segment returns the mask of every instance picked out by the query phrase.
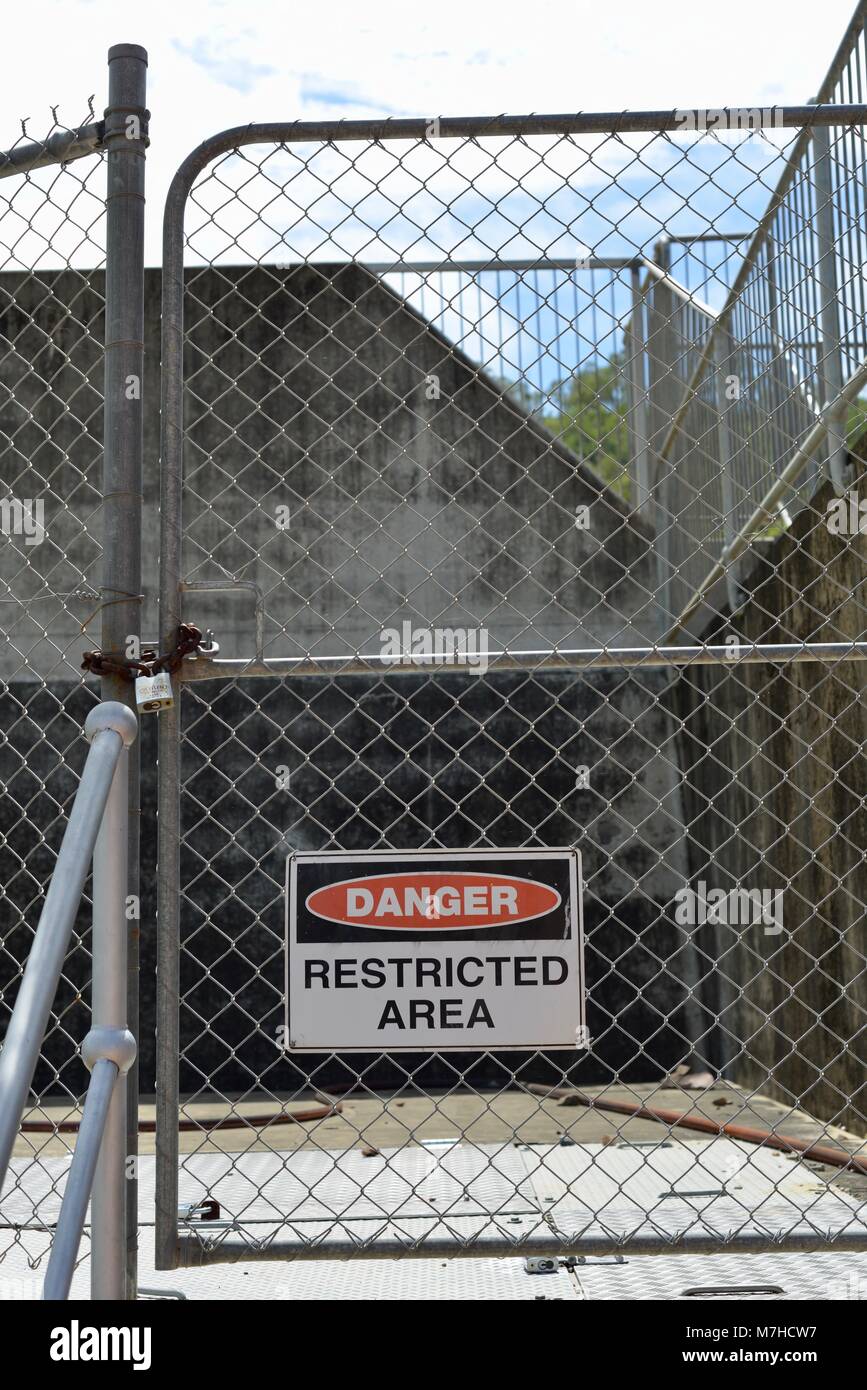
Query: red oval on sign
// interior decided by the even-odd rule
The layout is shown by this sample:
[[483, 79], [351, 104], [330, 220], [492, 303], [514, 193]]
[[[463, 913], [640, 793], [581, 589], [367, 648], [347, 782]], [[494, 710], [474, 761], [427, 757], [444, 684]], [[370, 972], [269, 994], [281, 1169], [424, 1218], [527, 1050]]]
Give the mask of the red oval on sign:
[[562, 902], [560, 892], [547, 885], [511, 876], [477, 872], [426, 871], [360, 877], [319, 888], [306, 898], [306, 909], [321, 918], [344, 925], [395, 931], [488, 929], [529, 921], [553, 911]]

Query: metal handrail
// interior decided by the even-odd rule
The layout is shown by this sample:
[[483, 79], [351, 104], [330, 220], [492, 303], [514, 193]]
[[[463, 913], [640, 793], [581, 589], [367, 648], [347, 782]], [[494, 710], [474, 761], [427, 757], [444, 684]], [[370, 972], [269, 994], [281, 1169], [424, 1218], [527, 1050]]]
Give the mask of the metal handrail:
[[100, 1057], [93, 1066], [83, 1113], [44, 1281], [43, 1298], [48, 1301], [64, 1300], [68, 1297], [109, 1115], [110, 1105], [120, 1071], [116, 1062], [106, 1057]]
[[714, 325], [719, 317], [718, 313], [683, 285], [664, 268], [643, 255], [638, 261], [647, 274], [644, 290], [645, 295], [651, 278], [667, 286], [676, 298], [686, 305], [692, 308]]
[[127, 794], [128, 750], [137, 735], [137, 720], [130, 708], [117, 702], [102, 702], [89, 713], [83, 729], [90, 746], [0, 1055], [0, 1192], [3, 1185], [40, 1052], [91, 859], [93, 863], [93, 976], [92, 1027], [81, 1047], [82, 1057], [91, 1072], [85, 1109], [61, 1207], [61, 1214], [45, 1280], [44, 1298], [67, 1298], [98, 1164], [101, 1174], [94, 1195], [91, 1289], [93, 1298], [123, 1297], [125, 1258], [124, 1156], [126, 1125], [126, 1088], [114, 1084], [135, 1060], [135, 1042], [126, 1027], [126, 935], [125, 904], [128, 822]]
[[777, 511], [787, 491], [793, 487], [803, 471], [835, 428], [839, 429], [847, 408], [852, 404], [867, 384], [867, 359], [849, 378], [834, 400], [824, 406], [815, 423], [793, 453], [784, 469], [763, 497], [730, 544], [724, 548], [719, 559], [690, 597], [663, 639], [664, 643], [671, 643], [686, 626], [716, 583], [725, 576], [727, 568], [745, 552], [752, 538], [768, 525]]

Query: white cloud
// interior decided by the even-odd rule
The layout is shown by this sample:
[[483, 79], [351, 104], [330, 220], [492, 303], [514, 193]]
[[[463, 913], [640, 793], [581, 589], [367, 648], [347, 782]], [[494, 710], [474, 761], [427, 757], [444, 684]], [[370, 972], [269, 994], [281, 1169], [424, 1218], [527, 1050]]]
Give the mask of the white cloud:
[[[112, 42], [134, 41], [148, 48], [152, 139], [149, 175], [152, 232], [172, 171], [190, 149], [216, 130], [253, 121], [384, 115], [485, 114], [495, 112], [609, 110], [802, 102], [814, 92], [832, 57], [851, 12], [853, 0], [825, 0], [820, 9], [805, 0], [767, 0], [750, 7], [621, 0], [605, 7], [594, 0], [539, 0], [531, 7], [508, 0], [437, 0], [436, 6], [408, 6], [404, 0], [333, 0], [321, 7], [241, 0], [156, 0], [130, 10], [111, 0], [34, 0], [7, 17], [1, 145], [12, 143], [23, 115], [37, 131], [52, 102], [80, 120], [91, 92], [100, 111], [105, 103], [105, 52]], [[153, 260], [158, 241], [151, 237], [148, 253]]]

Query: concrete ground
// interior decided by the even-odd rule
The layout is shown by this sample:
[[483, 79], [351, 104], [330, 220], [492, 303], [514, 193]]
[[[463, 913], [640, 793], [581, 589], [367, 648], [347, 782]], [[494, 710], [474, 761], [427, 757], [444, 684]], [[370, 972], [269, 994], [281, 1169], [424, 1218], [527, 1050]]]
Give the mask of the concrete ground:
[[[665, 1135], [667, 1128], [654, 1121], [561, 1102], [519, 1090], [480, 1092], [457, 1087], [453, 1092], [389, 1094], [359, 1090], [340, 1097], [312, 1091], [303, 1096], [268, 1093], [182, 1098], [180, 1153], [291, 1151], [307, 1146], [337, 1151], [355, 1147], [394, 1147], [426, 1139], [463, 1137], [471, 1143], [553, 1143], [565, 1136], [577, 1144], [617, 1142], [649, 1143]], [[867, 1139], [798, 1109], [721, 1080], [702, 1092], [649, 1083], [584, 1087], [583, 1093], [592, 1097], [703, 1116], [716, 1123], [768, 1129], [785, 1136], [867, 1154]], [[15, 1155], [54, 1156], [70, 1152], [75, 1134], [26, 1133], [31, 1122], [73, 1124], [80, 1118], [80, 1108], [68, 1101], [52, 1100], [25, 1112], [23, 1130], [15, 1145]], [[140, 1154], [155, 1153], [155, 1098], [143, 1097], [140, 1107]], [[281, 1118], [326, 1103], [335, 1113], [302, 1124], [280, 1122]], [[265, 1117], [265, 1123], [237, 1128], [205, 1128], [205, 1123], [243, 1117]], [[867, 1198], [867, 1178], [838, 1173], [833, 1180]], [[687, 1130], [677, 1130], [684, 1139], [690, 1137]]]
[[[482, 1093], [461, 1089], [451, 1093], [388, 1095], [359, 1091], [340, 1097], [251, 1095], [186, 1099], [182, 1106], [181, 1157], [182, 1199], [213, 1191], [223, 1200], [223, 1212], [262, 1235], [305, 1220], [312, 1236], [334, 1196], [318, 1198], [338, 1178], [344, 1219], [363, 1223], [379, 1182], [409, 1221], [423, 1219], [413, 1207], [430, 1181], [439, 1212], [453, 1210], [454, 1192], [473, 1192], [474, 1204], [519, 1222], [518, 1213], [534, 1203], [551, 1217], [574, 1210], [578, 1201], [607, 1216], [621, 1200], [632, 1213], [657, 1213], [660, 1196], [709, 1199], [715, 1217], [734, 1208], [772, 1212], [785, 1230], [817, 1201], [828, 1211], [836, 1200], [843, 1222], [863, 1222], [867, 1177], [755, 1146], [514, 1090]], [[192, 1298], [446, 1298], [666, 1298], [723, 1296], [702, 1289], [757, 1287], [760, 1293], [729, 1293], [731, 1297], [867, 1298], [867, 1254], [669, 1256], [585, 1260], [543, 1276], [527, 1273], [523, 1259], [439, 1259], [248, 1262], [158, 1273], [153, 1268], [154, 1102], [150, 1097], [141, 1106], [141, 1282], [146, 1288], [179, 1290]], [[32, 1297], [40, 1275], [75, 1134], [24, 1131], [15, 1146], [16, 1191], [3, 1197], [17, 1203], [17, 1236], [0, 1226], [0, 1297]], [[586, 1088], [586, 1095], [694, 1114], [867, 1154], [863, 1139], [777, 1101], [722, 1082], [700, 1092], [650, 1085]], [[74, 1124], [78, 1107], [55, 1101], [27, 1113], [25, 1123]], [[43, 1185], [33, 1213], [44, 1222], [41, 1232], [27, 1218], [25, 1193], [38, 1187]], [[280, 1122], [286, 1115], [323, 1106], [328, 1113], [303, 1123]], [[701, 1188], [727, 1187], [728, 1208], [706, 1191], [692, 1193], [699, 1172]], [[240, 1119], [244, 1128], [206, 1128], [206, 1122]], [[87, 1238], [77, 1286], [86, 1297]], [[661, 1208], [676, 1214], [684, 1204], [678, 1201]], [[484, 1187], [493, 1173], [500, 1189]]]

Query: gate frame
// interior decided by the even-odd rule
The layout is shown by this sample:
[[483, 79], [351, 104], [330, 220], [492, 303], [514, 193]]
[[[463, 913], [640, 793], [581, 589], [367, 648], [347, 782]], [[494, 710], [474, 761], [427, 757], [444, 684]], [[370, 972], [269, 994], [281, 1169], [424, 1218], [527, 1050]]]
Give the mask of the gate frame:
[[[179, 1232], [178, 1187], [180, 892], [180, 698], [160, 715], [159, 740], [156, 1033], [156, 1087], [155, 1260], [159, 1270], [252, 1259], [303, 1259], [415, 1257], [505, 1257], [523, 1254], [657, 1254], [833, 1250], [867, 1251], [867, 1227], [834, 1235], [815, 1230], [784, 1234], [747, 1231], [722, 1240], [704, 1233], [668, 1237], [600, 1231], [602, 1223], [595, 1218], [590, 1229], [569, 1234], [550, 1224], [548, 1237], [516, 1235], [502, 1228], [471, 1243], [435, 1237], [412, 1242], [390, 1234], [363, 1246], [349, 1238], [319, 1240], [307, 1246], [288, 1240], [219, 1239], [218, 1234], [235, 1223], [210, 1223], [214, 1239]], [[197, 178], [214, 159], [250, 145], [443, 140], [550, 135], [608, 135], [675, 132], [683, 130], [683, 112], [664, 111], [438, 118], [433, 128], [427, 118], [246, 124], [220, 132], [202, 142], [177, 168], [166, 198], [163, 226], [161, 329], [160, 560], [160, 643], [165, 651], [173, 647], [182, 618], [184, 580], [182, 571], [184, 418], [184, 220], [187, 200]], [[490, 670], [533, 655], [536, 669], [732, 664], [732, 652], [724, 646], [660, 647], [491, 653]], [[327, 663], [305, 663], [300, 659], [265, 661], [258, 652], [256, 660], [214, 661], [189, 657], [173, 675], [178, 682], [233, 676], [327, 674]], [[812, 127], [867, 126], [867, 103], [773, 107], [773, 128], [800, 129], [807, 138]], [[789, 646], [743, 644], [735, 661], [764, 662], [802, 660], [867, 659], [867, 642]], [[683, 421], [691, 382], [659, 452], [664, 460]], [[380, 662], [339, 658], [341, 670], [380, 669]], [[739, 271], [739, 283], [747, 273], [755, 253], [755, 238]], [[823, 440], [834, 420], [824, 423]], [[713, 115], [731, 117], [729, 108]]]

